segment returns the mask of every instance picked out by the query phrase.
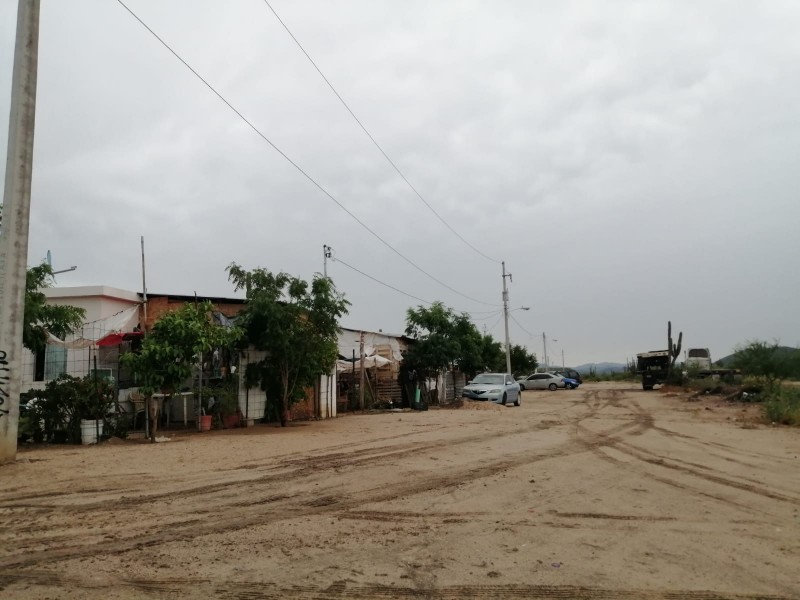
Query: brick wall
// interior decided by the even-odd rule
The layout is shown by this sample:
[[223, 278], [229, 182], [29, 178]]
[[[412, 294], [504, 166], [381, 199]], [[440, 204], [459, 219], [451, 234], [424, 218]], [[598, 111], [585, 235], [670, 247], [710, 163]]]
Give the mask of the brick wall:
[[[148, 331], [152, 328], [156, 321], [162, 316], [167, 313], [178, 309], [188, 302], [192, 301], [182, 297], [158, 296], [149, 296], [147, 304], [147, 320], [146, 327]], [[239, 313], [245, 307], [244, 303], [225, 302], [213, 302], [214, 308], [226, 316], [231, 317]], [[140, 324], [144, 319], [143, 306], [140, 310]], [[202, 297], [197, 300], [203, 301]]]

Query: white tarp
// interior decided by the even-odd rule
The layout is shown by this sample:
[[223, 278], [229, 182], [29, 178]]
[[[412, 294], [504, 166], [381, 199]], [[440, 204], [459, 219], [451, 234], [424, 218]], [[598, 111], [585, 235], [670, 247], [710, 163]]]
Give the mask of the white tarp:
[[[92, 328], [88, 327], [89, 323], [86, 324], [72, 336], [68, 336], [67, 340], [61, 340], [48, 332], [48, 343], [70, 349], [79, 349], [91, 347], [99, 340], [109, 334], [131, 331], [133, 326], [138, 322], [139, 305], [134, 305], [127, 309], [118, 312], [108, 317], [91, 322]], [[92, 330], [93, 334], [88, 337], [84, 335], [84, 329]]]
[[[373, 355], [378, 347], [384, 347], [388, 346], [391, 354], [390, 359], [395, 362], [402, 362], [403, 358], [400, 348], [398, 336], [377, 332], [364, 332], [364, 352], [367, 357]], [[338, 337], [338, 350], [340, 355], [350, 359], [354, 353], [357, 358], [360, 354], [360, 331], [344, 328], [342, 328]]]
[[[371, 356], [365, 357], [364, 362], [364, 368], [368, 369], [373, 368], [379, 368], [391, 364], [391, 361], [378, 355]], [[357, 360], [354, 362], [342, 360], [337, 360], [337, 372], [353, 371], [354, 367], [357, 372], [361, 370], [361, 360]]]

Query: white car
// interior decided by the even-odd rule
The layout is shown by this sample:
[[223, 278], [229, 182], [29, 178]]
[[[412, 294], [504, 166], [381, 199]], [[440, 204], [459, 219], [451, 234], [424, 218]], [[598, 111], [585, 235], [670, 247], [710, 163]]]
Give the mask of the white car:
[[500, 373], [483, 373], [476, 376], [473, 380], [469, 381], [463, 389], [462, 395], [467, 398], [475, 400], [487, 400], [505, 405], [509, 402], [513, 402], [515, 406], [520, 406], [520, 387], [511, 375]]
[[565, 388], [566, 386], [563, 376], [552, 373], [535, 373], [527, 377], [518, 380], [521, 390], [547, 389], [554, 391], [560, 388]]

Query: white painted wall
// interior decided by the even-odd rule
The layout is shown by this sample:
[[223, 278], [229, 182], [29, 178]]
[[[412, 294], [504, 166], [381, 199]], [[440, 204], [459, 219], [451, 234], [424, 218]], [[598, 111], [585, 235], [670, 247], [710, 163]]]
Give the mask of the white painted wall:
[[[106, 334], [102, 320], [139, 305], [140, 300], [136, 292], [105, 286], [82, 286], [78, 287], [56, 287], [43, 290], [49, 305], [72, 305], [86, 310], [85, 325], [72, 338], [97, 336]], [[66, 373], [78, 377], [86, 375], [90, 366], [93, 362], [93, 353], [97, 353], [97, 349], [66, 349]], [[23, 354], [22, 379], [22, 391], [44, 388], [46, 381], [35, 382], [35, 358], [32, 352], [25, 350]], [[138, 313], [134, 313], [123, 329], [130, 332], [138, 322]]]

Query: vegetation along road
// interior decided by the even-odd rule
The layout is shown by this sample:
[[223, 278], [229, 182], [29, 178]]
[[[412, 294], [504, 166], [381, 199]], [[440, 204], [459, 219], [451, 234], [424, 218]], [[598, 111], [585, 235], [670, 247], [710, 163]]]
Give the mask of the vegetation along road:
[[788, 598], [800, 596], [800, 439], [798, 431], [755, 423], [747, 407], [710, 400], [689, 402], [684, 396], [638, 390], [631, 384], [596, 384], [555, 392], [524, 392], [522, 408], [470, 403], [458, 409], [348, 416], [326, 421], [174, 436], [171, 442], [155, 444], [119, 440], [96, 447], [54, 446], [21, 450], [19, 463], [0, 468], [0, 596], [11, 598], [487, 598]]

